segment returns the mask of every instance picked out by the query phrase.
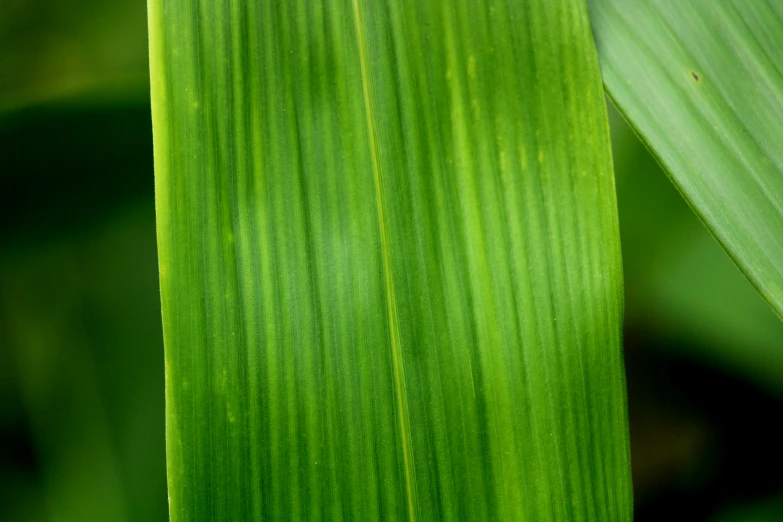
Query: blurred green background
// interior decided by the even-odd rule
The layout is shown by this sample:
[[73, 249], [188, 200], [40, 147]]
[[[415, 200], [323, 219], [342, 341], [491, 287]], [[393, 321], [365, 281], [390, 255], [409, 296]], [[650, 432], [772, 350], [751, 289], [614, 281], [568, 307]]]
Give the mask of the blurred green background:
[[[156, 262], [151, 127], [148, 93], [145, 2], [141, 0], [75, 0], [66, 3], [37, 0], [4, 0], [0, 6], [0, 521], [164, 521], [167, 517], [165, 478], [163, 353]], [[665, 518], [719, 521], [783, 521], [783, 432], [778, 422], [783, 416], [783, 326], [697, 219], [634, 134], [612, 108], [611, 118], [626, 284], [625, 346], [637, 521]]]

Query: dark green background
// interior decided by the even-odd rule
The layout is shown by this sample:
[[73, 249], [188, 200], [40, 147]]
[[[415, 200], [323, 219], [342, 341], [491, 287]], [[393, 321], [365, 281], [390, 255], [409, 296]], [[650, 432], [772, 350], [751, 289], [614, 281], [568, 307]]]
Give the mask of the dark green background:
[[[0, 521], [157, 521], [166, 519], [163, 359], [155, 243], [151, 126], [147, 80], [145, 6], [140, 0], [73, 0], [69, 2], [6, 0], [0, 6]], [[783, 324], [759, 297], [696, 218], [628, 127], [611, 111], [626, 285], [625, 341], [637, 521], [670, 517], [691, 520], [783, 520], [783, 432], [776, 422], [783, 417]]]

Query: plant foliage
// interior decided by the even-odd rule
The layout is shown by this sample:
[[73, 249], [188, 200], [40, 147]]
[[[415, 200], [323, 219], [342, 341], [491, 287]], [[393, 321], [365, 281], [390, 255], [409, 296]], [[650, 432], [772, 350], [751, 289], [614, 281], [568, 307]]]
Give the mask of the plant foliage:
[[512, 0], [505, 2], [318, 0], [303, 2], [149, 0], [159, 253], [166, 356], [168, 472], [172, 520], [352, 519], [467, 520], [630, 520], [631, 514], [630, 466], [620, 337], [623, 300], [615, 194], [602, 85], [583, 0]]
[[591, 0], [590, 10], [606, 88], [614, 101], [667, 171], [673, 181], [692, 207], [779, 316], [783, 317], [783, 2], [763, 0], [726, 0], [714, 1], [646, 0], [630, 2], [622, 0]]

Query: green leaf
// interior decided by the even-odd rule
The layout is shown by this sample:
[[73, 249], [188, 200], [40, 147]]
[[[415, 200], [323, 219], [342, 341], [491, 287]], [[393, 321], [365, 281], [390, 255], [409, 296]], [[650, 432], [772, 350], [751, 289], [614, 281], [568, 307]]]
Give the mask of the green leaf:
[[670, 175], [673, 182], [737, 264], [779, 315], [783, 317], [783, 3], [764, 0], [723, 0], [715, 1], [647, 0], [631, 2], [620, 0], [590, 0], [590, 10], [605, 84], [612, 99]]
[[166, 352], [168, 472], [172, 520], [350, 519], [355, 520], [629, 520], [631, 509], [629, 454], [621, 352], [622, 286], [615, 198], [603, 91], [584, 3], [580, 0], [487, 2], [346, 0], [295, 2], [151, 0], [149, 6], [160, 272]]

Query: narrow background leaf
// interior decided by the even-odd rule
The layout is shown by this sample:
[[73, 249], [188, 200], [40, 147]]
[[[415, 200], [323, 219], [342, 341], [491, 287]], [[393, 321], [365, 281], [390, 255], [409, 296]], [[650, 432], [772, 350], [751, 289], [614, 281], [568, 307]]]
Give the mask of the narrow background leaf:
[[779, 316], [783, 316], [783, 3], [771, 1], [698, 0], [686, 2], [674, 0], [627, 2], [620, 0], [590, 0], [590, 11], [605, 84], [615, 103], [667, 170], [678, 189]]
[[160, 270], [166, 351], [168, 469], [172, 520], [350, 519], [539, 520], [628, 520], [631, 516], [630, 471], [621, 352], [622, 286], [615, 198], [603, 93], [584, 3], [576, 0], [494, 3], [322, 1], [281, 3], [151, 0], [149, 6]]

